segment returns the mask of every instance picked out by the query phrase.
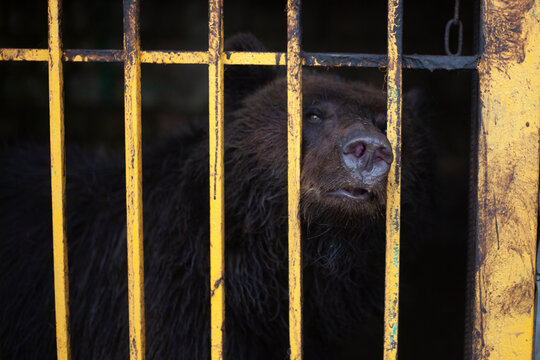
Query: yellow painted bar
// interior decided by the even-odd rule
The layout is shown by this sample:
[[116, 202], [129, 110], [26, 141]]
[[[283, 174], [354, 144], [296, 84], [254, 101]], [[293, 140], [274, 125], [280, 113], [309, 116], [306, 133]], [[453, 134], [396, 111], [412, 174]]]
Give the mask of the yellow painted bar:
[[60, 5], [59, 0], [49, 0], [48, 7], [49, 46], [48, 53], [49, 93], [50, 123], [51, 175], [52, 212], [53, 230], [53, 253], [56, 327], [57, 358], [63, 360], [71, 359], [69, 327], [69, 291], [67, 245], [65, 226], [65, 176], [63, 90], [62, 45], [60, 34]]
[[130, 360], [141, 360], [145, 358], [145, 323], [144, 300], [143, 226], [142, 209], [142, 161], [141, 138], [141, 81], [139, 26], [139, 11], [138, 0], [124, 0], [124, 42], [125, 60], [124, 67], [125, 89], [124, 99], [125, 103], [125, 145], [126, 179], [127, 231], [128, 271], [129, 328]]
[[532, 358], [533, 340], [535, 274], [538, 202], [540, 112], [540, 0], [516, 0], [512, 1], [482, 0], [483, 52], [478, 66], [480, 105], [478, 144], [477, 244], [475, 257], [474, 304], [474, 327], [472, 335], [472, 349], [473, 359], [506, 360], [511, 359], [523, 360]]
[[48, 61], [49, 57], [49, 49], [25, 49], [13, 48], [11, 49], [0, 49], [0, 61]]
[[[386, 55], [351, 53], [315, 53], [303, 52], [302, 65], [312, 67], [350, 67], [385, 68], [387, 63]], [[445, 70], [476, 69], [477, 56], [454, 56], [404, 55], [402, 64], [403, 68], [412, 69]], [[141, 63], [168, 64], [208, 64], [208, 52], [194, 51], [175, 51], [171, 50], [153, 51], [141, 51]], [[225, 65], [241, 65], [286, 66], [286, 53], [278, 52], [224, 52], [223, 61]], [[108, 49], [66, 49], [63, 58], [64, 62], [122, 62], [124, 52], [120, 50]], [[45, 49], [0, 49], [0, 61], [48, 61], [48, 51]]]
[[[209, 64], [209, 53], [201, 51], [141, 51], [141, 63], [170, 64]], [[226, 52], [222, 62], [227, 65], [286, 65], [286, 54], [278, 52]], [[63, 55], [63, 60], [73, 62], [122, 61], [122, 51], [118, 50], [96, 50], [74, 49], [67, 49]], [[0, 61], [48, 61], [48, 49], [0, 49]]]
[[209, 153], [210, 207], [210, 271], [211, 307], [211, 360], [223, 360], [223, 352], [225, 308], [225, 297], [224, 240], [225, 229], [224, 218], [224, 132], [223, 128], [224, 116], [224, 77], [223, 44], [223, 0], [209, 0], [209, 7], [209, 131]]
[[145, 63], [168, 64], [208, 64], [208, 59], [209, 57], [208, 52], [203, 52], [199, 51], [195, 52], [181, 51], [141, 51], [141, 62]]
[[120, 62], [124, 61], [124, 52], [121, 50], [107, 49], [109, 50], [82, 49], [67, 49], [64, 53], [63, 61], [78, 62]]
[[287, 64], [286, 59], [286, 53], [276, 52], [226, 52], [225, 54], [224, 63], [227, 65], [281, 65], [283, 66]]
[[287, 9], [288, 42], [287, 47], [287, 79], [288, 129], [288, 232], [289, 244], [288, 248], [289, 272], [289, 332], [291, 352], [290, 359], [295, 360], [301, 360], [303, 356], [302, 335], [302, 281], [301, 228], [299, 212], [300, 190], [301, 158], [302, 123], [302, 66], [300, 20], [300, 0], [288, 0]]
[[387, 136], [394, 152], [394, 161], [391, 166], [388, 176], [387, 189], [386, 228], [386, 265], [385, 288], [384, 333], [384, 360], [397, 360], [398, 336], [399, 281], [400, 231], [401, 211], [400, 207], [401, 199], [401, 131], [402, 73], [401, 28], [401, 7], [400, 0], [388, 0], [388, 54], [387, 77]]
[[[67, 49], [63, 51], [62, 59], [63, 61], [76, 62], [101, 62], [122, 61], [123, 51], [121, 50], [98, 50], [76, 49]], [[8, 48], [0, 49], [0, 61], [48, 61], [49, 55], [48, 49], [30, 49]]]

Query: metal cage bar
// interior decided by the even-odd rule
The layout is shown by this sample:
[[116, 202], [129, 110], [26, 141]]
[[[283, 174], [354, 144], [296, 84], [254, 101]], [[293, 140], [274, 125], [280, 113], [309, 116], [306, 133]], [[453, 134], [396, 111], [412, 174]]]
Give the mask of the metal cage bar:
[[[324, 67], [351, 67], [374, 68], [385, 68], [388, 61], [386, 55], [379, 54], [331, 53], [320, 53], [302, 52], [302, 62], [303, 66]], [[478, 60], [477, 56], [402, 55], [402, 67], [408, 69], [443, 70], [476, 69]], [[209, 64], [208, 52], [194, 51], [173, 51], [169, 50], [157, 51], [141, 51], [141, 63], [168, 64]], [[225, 65], [259, 65], [286, 66], [286, 53], [280, 52], [224, 52], [223, 61]], [[123, 50], [65, 49], [63, 56], [63, 61], [74, 62], [123, 62]], [[47, 61], [49, 52], [45, 49], [11, 49], [0, 49], [0, 61]]]
[[386, 230], [386, 251], [384, 333], [384, 360], [397, 360], [398, 334], [399, 285], [400, 230], [401, 214], [401, 133], [402, 75], [402, 6], [401, 0], [388, 0], [388, 54], [387, 77], [387, 136], [394, 152], [394, 161], [391, 165], [388, 176], [387, 189]]
[[210, 265], [211, 313], [211, 360], [223, 360], [223, 353], [225, 309], [225, 270], [224, 259], [225, 235], [224, 212], [224, 131], [223, 127], [224, 119], [224, 84], [223, 39], [223, 15], [223, 0], [209, 0], [209, 43], [208, 58], [209, 66], [208, 70], [209, 80], [209, 155], [210, 231]]
[[62, 53], [62, 43], [60, 29], [60, 0], [48, 0], [48, 24], [49, 30], [48, 47], [49, 100], [50, 116], [51, 195], [52, 199], [54, 283], [57, 355], [58, 359], [67, 360], [71, 359], [69, 325], [69, 292], [67, 246], [65, 222], [65, 169], [64, 144], [63, 80]]
[[303, 356], [302, 337], [302, 257], [301, 230], [299, 213], [300, 191], [301, 142], [302, 138], [302, 68], [301, 45], [300, 14], [300, 0], [287, 0], [287, 81], [288, 135], [287, 141], [288, 145], [288, 241], [289, 283], [289, 327], [290, 349], [290, 360], [301, 360]]
[[142, 191], [142, 161], [141, 138], [141, 81], [139, 26], [139, 7], [138, 0], [124, 0], [124, 74], [125, 86], [124, 90], [125, 116], [125, 149], [126, 183], [127, 236], [128, 266], [128, 291], [129, 313], [129, 347], [131, 360], [141, 360], [145, 358], [145, 322], [144, 299], [144, 271], [143, 238]]
[[539, 145], [540, 123], [540, 23], [538, 19], [540, 12], [540, 1], [517, 0], [510, 2], [482, 0], [482, 56], [478, 66], [479, 92], [477, 199], [476, 224], [477, 234], [475, 251], [473, 323], [471, 352], [473, 359], [504, 359], [531, 360], [533, 341], [535, 270], [538, 217]]

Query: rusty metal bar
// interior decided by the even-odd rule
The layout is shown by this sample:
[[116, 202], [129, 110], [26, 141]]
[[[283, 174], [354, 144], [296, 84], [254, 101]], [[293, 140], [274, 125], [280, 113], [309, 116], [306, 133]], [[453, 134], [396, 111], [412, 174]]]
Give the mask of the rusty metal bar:
[[300, 210], [299, 206], [300, 198], [301, 149], [302, 131], [302, 64], [300, 18], [300, 0], [288, 0], [287, 7], [287, 67], [288, 141], [288, 232], [289, 244], [288, 248], [289, 272], [289, 318], [290, 360], [301, 360], [303, 356], [302, 331], [302, 267]]
[[58, 359], [67, 360], [71, 359], [69, 327], [69, 294], [67, 244], [65, 226], [65, 169], [64, 144], [63, 80], [62, 55], [62, 43], [60, 29], [60, 0], [48, 0], [48, 25], [49, 29], [48, 46], [49, 99], [50, 123], [51, 181], [53, 240], [54, 283], [55, 299], [56, 333], [57, 355]]
[[[386, 68], [387, 62], [387, 56], [378, 54], [314, 53], [303, 53], [302, 62], [303, 66], [324, 67], [351, 67], [374, 68]], [[421, 55], [402, 55], [402, 67], [407, 69], [444, 70], [476, 69], [478, 60], [478, 56], [443, 56]], [[141, 51], [141, 63], [168, 64], [208, 64], [208, 52], [194, 51]], [[223, 61], [225, 65], [251, 65], [286, 66], [286, 53], [278, 52], [224, 52]], [[74, 62], [123, 62], [123, 50], [98, 50], [66, 49], [63, 56], [63, 61]], [[47, 61], [49, 52], [45, 49], [0, 49], [0, 61]]]
[[[338, 54], [328, 53], [304, 53], [304, 66], [342, 67], [384, 68], [386, 68], [388, 61], [387, 55], [369, 54], [348, 54], [342, 53]], [[423, 69], [431, 71], [440, 70], [475, 69], [477, 65], [478, 57], [474, 56], [441, 56], [419, 55], [402, 55], [402, 67], [409, 69]]]
[[538, 217], [538, 195], [540, 112], [540, 23], [538, 19], [540, 12], [540, 1], [517, 0], [510, 2], [490, 0], [482, 0], [482, 41], [483, 49], [478, 68], [480, 107], [478, 149], [476, 241], [474, 276], [474, 311], [471, 354], [473, 359], [507, 359], [528, 360], [532, 358], [534, 311], [535, 269]]
[[144, 293], [143, 221], [142, 212], [142, 161], [141, 138], [141, 81], [139, 22], [139, 7], [138, 0], [124, 0], [124, 64], [125, 91], [124, 95], [125, 109], [125, 149], [126, 183], [127, 235], [128, 265], [129, 334], [130, 360], [143, 360], [145, 356], [145, 326]]
[[402, 5], [400, 0], [388, 0], [388, 54], [387, 77], [387, 137], [393, 149], [394, 159], [388, 175], [387, 190], [386, 231], [386, 265], [385, 288], [384, 335], [384, 360], [397, 360], [398, 336], [399, 284], [401, 201], [401, 117], [402, 91]]
[[408, 69], [427, 70], [431, 71], [440, 70], [461, 70], [470, 69], [468, 70], [476, 69], [478, 61], [478, 56], [441, 56], [419, 55], [402, 55], [402, 67]]
[[224, 131], [223, 127], [224, 119], [224, 82], [223, 29], [223, 0], [209, 0], [209, 48], [208, 52], [209, 72], [209, 137], [210, 211], [210, 271], [211, 307], [211, 360], [223, 360], [223, 350], [225, 310], [225, 299], [224, 278], [225, 274], [224, 263], [224, 236], [225, 232], [224, 215]]

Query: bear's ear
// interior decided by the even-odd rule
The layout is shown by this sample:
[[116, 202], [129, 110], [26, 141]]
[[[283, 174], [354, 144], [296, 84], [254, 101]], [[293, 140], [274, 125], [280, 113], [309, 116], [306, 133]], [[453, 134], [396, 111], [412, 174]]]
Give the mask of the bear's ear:
[[[225, 69], [225, 104], [227, 111], [232, 111], [238, 108], [243, 99], [268, 83], [275, 78], [276, 74], [273, 66], [253, 66], [239, 65], [237, 66], [227, 66]], [[262, 52], [266, 51], [264, 46], [254, 35], [247, 33], [241, 33], [232, 37], [225, 42], [224, 51], [231, 51]]]

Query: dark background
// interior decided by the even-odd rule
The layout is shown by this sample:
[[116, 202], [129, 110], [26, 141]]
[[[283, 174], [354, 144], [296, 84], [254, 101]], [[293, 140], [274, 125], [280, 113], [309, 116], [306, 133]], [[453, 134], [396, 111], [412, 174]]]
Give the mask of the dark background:
[[[430, 237], [415, 261], [402, 263], [402, 292], [415, 295], [415, 301], [404, 300], [401, 305], [400, 330], [400, 359], [463, 359], [463, 331], [464, 327], [470, 133], [473, 75], [471, 71], [440, 71], [404, 70], [403, 82], [405, 92], [415, 89], [422, 93], [421, 109], [432, 138], [435, 163], [434, 219]], [[123, 69], [120, 63], [64, 63], [66, 141], [98, 152], [123, 151]], [[303, 50], [313, 52], [357, 52], [382, 54], [386, 52], [386, 1], [315, 0], [303, 2]], [[143, 143], [150, 144], [169, 134], [194, 118], [205, 120], [207, 109], [207, 71], [204, 65], [164, 65], [142, 64]], [[48, 87], [46, 63], [0, 62], [0, 140], [2, 144], [27, 143], [48, 143]], [[145, 50], [207, 50], [207, 1], [141, 0], [141, 47]], [[106, 0], [70, 0], [63, 3], [63, 39], [65, 49], [122, 49], [122, 2]], [[226, 0], [224, 8], [225, 38], [239, 32], [251, 32], [265, 43], [269, 51], [284, 51], [286, 47], [286, 20], [285, 1]], [[453, 14], [454, 0], [408, 0], [404, 2], [403, 48], [405, 54], [444, 55], [444, 27]], [[47, 48], [47, 14], [46, 1], [1, 0], [0, 5], [0, 48]], [[477, 1], [462, 1], [460, 13], [464, 29], [463, 55], [474, 55], [473, 34], [478, 22]], [[318, 69], [338, 73], [348, 78], [361, 79], [385, 90], [384, 69]], [[348, 351], [357, 359], [364, 345], [353, 343]], [[415, 234], [404, 236], [404, 258], [407, 258], [407, 243]]]

